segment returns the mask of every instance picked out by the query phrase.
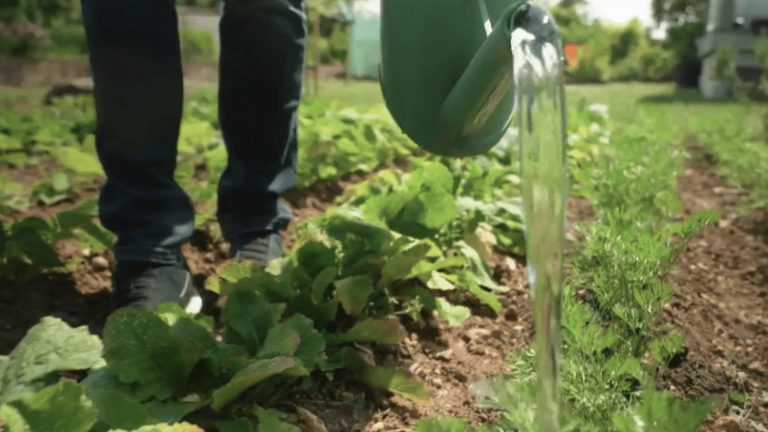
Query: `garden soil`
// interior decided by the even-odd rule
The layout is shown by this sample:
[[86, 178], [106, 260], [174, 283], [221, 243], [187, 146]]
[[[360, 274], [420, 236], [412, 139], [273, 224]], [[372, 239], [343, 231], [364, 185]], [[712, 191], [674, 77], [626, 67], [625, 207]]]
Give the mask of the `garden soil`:
[[740, 214], [739, 206], [749, 194], [730, 186], [720, 177], [701, 149], [694, 149], [698, 157], [688, 164], [685, 175], [678, 182], [680, 195], [684, 203], [686, 216], [699, 210], [714, 209], [720, 211], [720, 221], [706, 228], [703, 233], [689, 243], [681, 254], [678, 267], [671, 275], [671, 282], [677, 287], [674, 299], [665, 309], [664, 319], [678, 328], [685, 337], [687, 351], [684, 357], [671, 368], [660, 372], [658, 379], [661, 388], [689, 397], [716, 396], [728, 398], [729, 394], [746, 395], [751, 402], [740, 407], [739, 397], [733, 398], [708, 419], [702, 431], [709, 432], [765, 432], [768, 428], [768, 214], [756, 211]]

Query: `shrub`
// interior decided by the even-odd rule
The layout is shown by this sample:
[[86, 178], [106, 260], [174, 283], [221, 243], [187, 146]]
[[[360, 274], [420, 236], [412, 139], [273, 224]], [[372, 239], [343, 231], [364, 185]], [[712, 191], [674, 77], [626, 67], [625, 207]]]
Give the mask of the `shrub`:
[[43, 48], [50, 44], [50, 39], [47, 32], [43, 28], [36, 24], [28, 22], [0, 22], [0, 53], [18, 56], [25, 56], [37, 53]]
[[672, 78], [676, 64], [676, 57], [674, 52], [659, 45], [644, 44], [635, 49], [623, 60], [616, 65], [613, 69], [612, 77], [619, 81], [659, 81], [668, 80]]
[[571, 82], [580, 83], [604, 83], [610, 79], [610, 58], [608, 54], [588, 45], [581, 48], [577, 58], [577, 66], [568, 66], [566, 73]]
[[46, 51], [59, 54], [82, 55], [87, 55], [88, 49], [85, 31], [83, 25], [58, 25], [52, 27], [48, 30], [51, 43], [50, 49]]
[[180, 32], [180, 38], [183, 60], [215, 60], [218, 53], [214, 36], [208, 31], [193, 29], [185, 29]]

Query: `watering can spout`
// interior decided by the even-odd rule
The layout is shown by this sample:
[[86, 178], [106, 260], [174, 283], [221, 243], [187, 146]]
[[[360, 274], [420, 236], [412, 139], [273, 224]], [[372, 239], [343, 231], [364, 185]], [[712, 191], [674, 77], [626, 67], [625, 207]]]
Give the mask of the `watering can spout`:
[[523, 29], [537, 38], [545, 38], [562, 49], [555, 22], [547, 10], [529, 0], [382, 0], [382, 61], [381, 86], [386, 104], [395, 121], [417, 145], [434, 154], [460, 157], [482, 154], [500, 142], [510, 124], [515, 103], [513, 44], [512, 34], [517, 29]]

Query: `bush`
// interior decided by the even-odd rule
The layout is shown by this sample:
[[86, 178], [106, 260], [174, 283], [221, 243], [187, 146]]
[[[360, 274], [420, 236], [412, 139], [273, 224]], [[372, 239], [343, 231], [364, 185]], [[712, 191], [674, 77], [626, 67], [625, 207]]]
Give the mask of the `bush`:
[[50, 39], [47, 32], [37, 24], [26, 22], [0, 22], [0, 53], [16, 56], [28, 56], [38, 53], [45, 47], [50, 46]]
[[608, 54], [588, 45], [580, 48], [576, 66], [569, 66], [566, 71], [567, 76], [571, 82], [580, 83], [603, 83], [609, 80], [611, 76], [610, 58]]
[[57, 25], [48, 30], [51, 43], [50, 49], [46, 51], [58, 54], [79, 55], [88, 55], [88, 49], [85, 31], [83, 25]]
[[662, 81], [672, 79], [676, 65], [676, 55], [670, 50], [666, 49], [659, 45], [655, 45], [645, 44], [635, 49], [623, 60], [614, 67], [612, 77], [618, 81]]
[[324, 64], [330, 64], [338, 62], [346, 62], [349, 37], [348, 25], [338, 22], [334, 24], [333, 29], [330, 35], [327, 39], [327, 44], [322, 46], [321, 62]]
[[183, 60], [215, 60], [218, 54], [216, 43], [214, 37], [210, 32], [196, 29], [185, 29], [180, 32], [180, 38]]

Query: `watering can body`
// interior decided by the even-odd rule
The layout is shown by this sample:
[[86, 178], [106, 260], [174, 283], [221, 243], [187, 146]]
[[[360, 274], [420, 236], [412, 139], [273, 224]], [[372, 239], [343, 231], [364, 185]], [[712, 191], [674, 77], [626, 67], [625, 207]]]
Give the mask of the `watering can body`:
[[498, 143], [506, 132], [512, 118], [515, 96], [512, 53], [510, 39], [516, 16], [530, 4], [528, 0], [382, 0], [381, 48], [382, 52], [380, 84], [387, 108], [400, 128], [418, 145], [430, 153], [447, 156], [461, 157], [482, 154]]

